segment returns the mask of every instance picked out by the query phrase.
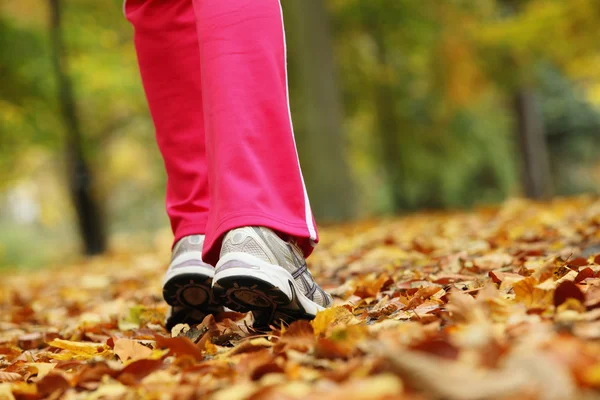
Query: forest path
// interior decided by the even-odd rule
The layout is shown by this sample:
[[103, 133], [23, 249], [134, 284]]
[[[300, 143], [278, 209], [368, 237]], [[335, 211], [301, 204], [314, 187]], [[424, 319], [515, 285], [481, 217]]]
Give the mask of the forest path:
[[322, 242], [308, 262], [316, 279], [335, 296], [335, 307], [320, 313], [312, 323], [302, 321], [267, 332], [253, 331], [251, 315], [231, 313], [208, 317], [196, 327], [178, 326], [171, 335], [162, 327], [166, 306], [162, 301], [160, 283], [168, 256], [168, 244], [160, 242], [165, 251], [140, 254], [114, 254], [91, 259], [74, 265], [4, 275], [0, 287], [0, 399], [71, 398], [124, 398], [307, 399], [416, 399], [433, 398], [456, 399], [507, 398], [549, 399], [594, 398], [600, 393], [600, 199], [580, 196], [541, 204], [513, 199], [499, 207], [459, 213], [422, 213], [403, 217], [327, 227], [321, 230]]

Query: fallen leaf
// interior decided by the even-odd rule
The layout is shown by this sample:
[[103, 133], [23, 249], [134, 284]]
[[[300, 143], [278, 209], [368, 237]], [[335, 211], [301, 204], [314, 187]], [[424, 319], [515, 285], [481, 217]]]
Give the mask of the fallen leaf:
[[556, 288], [554, 292], [553, 301], [556, 308], [567, 300], [567, 299], [572, 298], [577, 300], [582, 303], [585, 301], [585, 296], [575, 283], [568, 281], [562, 281]]
[[394, 371], [402, 377], [407, 384], [418, 389], [435, 398], [440, 398], [452, 400], [474, 400], [486, 398], [497, 398], [515, 395], [525, 390], [529, 382], [527, 376], [513, 371], [487, 371], [479, 370], [462, 363], [448, 360], [422, 353], [407, 351], [401, 353], [391, 352], [382, 345], [374, 345], [376, 353], [390, 362]]
[[149, 358], [152, 354], [152, 349], [149, 348], [133, 340], [124, 338], [120, 338], [115, 340], [114, 341], [114, 346], [113, 350], [116, 355], [124, 362], [131, 360], [136, 360], [145, 358]]
[[11, 382], [21, 380], [23, 379], [23, 376], [20, 374], [12, 372], [0, 371], [0, 383], [3, 382]]
[[393, 281], [388, 276], [384, 275], [378, 276], [369, 276], [363, 279], [359, 282], [354, 294], [355, 295], [362, 298], [374, 297], [381, 291], [383, 287], [392, 283]]
[[134, 361], [129, 364], [124, 368], [120, 372], [117, 379], [124, 384], [133, 386], [139, 383], [139, 381], [151, 373], [163, 367], [163, 363], [162, 360], [140, 359]]
[[585, 279], [594, 277], [595, 273], [594, 272], [591, 268], [587, 267], [579, 271], [574, 281], [575, 284], [581, 283]]
[[37, 383], [37, 388], [40, 395], [44, 398], [52, 397], [57, 398], [70, 388], [70, 385], [66, 378], [60, 374], [54, 373], [45, 376], [39, 381]]
[[529, 277], [514, 283], [513, 288], [515, 295], [515, 300], [526, 305], [529, 308], [534, 308], [545, 309], [552, 304], [553, 298], [553, 290], [546, 290], [536, 287], [537, 281], [533, 277]]
[[320, 335], [325, 333], [333, 327], [343, 324], [349, 324], [354, 318], [351, 312], [345, 307], [341, 306], [336, 306], [318, 312], [315, 318], [311, 323], [314, 330], [315, 335]]
[[36, 380], [40, 380], [43, 378], [51, 371], [55, 368], [56, 364], [52, 363], [27, 363], [26, 366], [31, 369], [33, 369], [33, 373], [36, 374]]
[[12, 387], [10, 383], [0, 383], [0, 399], [3, 400], [15, 400], [15, 398], [12, 392]]
[[182, 336], [171, 338], [156, 335], [155, 338], [158, 348], [168, 349], [175, 355], [189, 355], [193, 356], [197, 360], [202, 360], [204, 357], [201, 350], [188, 338], [184, 336]]
[[60, 339], [55, 339], [48, 343], [48, 345], [61, 349], [66, 350], [66, 352], [51, 355], [53, 359], [66, 360], [74, 358], [77, 359], [88, 359], [94, 357], [102, 357], [111, 353], [110, 349], [105, 345], [100, 345], [96, 343], [82, 342], [78, 342]]

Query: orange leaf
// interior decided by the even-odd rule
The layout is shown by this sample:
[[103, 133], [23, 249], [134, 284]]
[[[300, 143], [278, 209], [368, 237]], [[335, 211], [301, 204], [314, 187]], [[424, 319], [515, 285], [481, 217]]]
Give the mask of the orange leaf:
[[198, 360], [202, 360], [204, 358], [202, 352], [191, 340], [186, 337], [182, 336], [173, 338], [168, 338], [158, 335], [155, 336], [156, 343], [159, 348], [169, 348], [174, 355], [181, 355], [188, 354], [194, 357]]
[[113, 351], [121, 360], [121, 361], [125, 362], [131, 359], [136, 360], [150, 357], [152, 353], [151, 349], [133, 340], [124, 338], [121, 338], [114, 340], [114, 347]]

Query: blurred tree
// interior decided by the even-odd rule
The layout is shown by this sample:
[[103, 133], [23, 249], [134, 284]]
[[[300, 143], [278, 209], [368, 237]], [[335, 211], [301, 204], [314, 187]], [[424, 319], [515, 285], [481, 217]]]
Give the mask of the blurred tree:
[[76, 213], [79, 227], [87, 255], [101, 254], [106, 248], [106, 236], [100, 204], [94, 191], [94, 180], [83, 150], [81, 129], [77, 114], [71, 80], [68, 74], [68, 68], [67, 57], [63, 42], [61, 20], [61, 7], [60, 0], [50, 0], [50, 20], [49, 29], [55, 78], [57, 83], [58, 96], [62, 117], [66, 131], [65, 140], [65, 151], [67, 162], [68, 181], [71, 197]]
[[[511, 72], [517, 76], [516, 83], [513, 87], [509, 86], [514, 92], [508, 95], [513, 98], [513, 107], [515, 115], [515, 122], [519, 145], [521, 170], [521, 181], [524, 193], [528, 197], [534, 199], [548, 199], [552, 194], [552, 183], [546, 135], [543, 117], [534, 88], [529, 82], [531, 78], [529, 73], [531, 65], [524, 64], [513, 50], [508, 58], [515, 61], [511, 65], [517, 67]], [[520, 12], [519, 8], [527, 3], [513, 0], [500, 0], [502, 14], [509, 15]]]
[[516, 116], [517, 133], [519, 138], [519, 144], [522, 174], [522, 185], [526, 196], [533, 199], [548, 199], [552, 194], [549, 155], [543, 117], [537, 97], [531, 87], [523, 85], [517, 89], [514, 95], [514, 108]]
[[[292, 107], [300, 156], [316, 215], [320, 218], [343, 218], [355, 211], [363, 216], [423, 208], [451, 208], [498, 202], [508, 196], [523, 193], [527, 186], [519, 175], [519, 162], [531, 151], [519, 145], [520, 131], [538, 132], [528, 146], [539, 151], [540, 127], [544, 127], [549, 149], [553, 184], [558, 195], [598, 190], [600, 123], [600, 61], [597, 44], [600, 40], [600, 2], [596, 0], [449, 0], [445, 1], [385, 0], [326, 0], [314, 2], [283, 1], [290, 44], [289, 58]], [[68, 53], [69, 69], [64, 71], [76, 96], [71, 101], [75, 124], [67, 119], [62, 102], [56, 100], [59, 89], [48, 35], [47, 0], [0, 0], [0, 191], [0, 203], [22, 184], [31, 189], [29, 200], [41, 209], [35, 223], [13, 226], [8, 207], [0, 206], [0, 244], [27, 243], [68, 233], [68, 239], [55, 239], [61, 243], [71, 243], [77, 214], [67, 207], [69, 186], [62, 170], [67, 136], [74, 152], [83, 155], [84, 167], [93, 173], [109, 233], [152, 231], [166, 225], [163, 198], [165, 176], [139, 78], [130, 26], [121, 14], [122, 0], [82, 0], [61, 2], [63, 53]], [[75, 125], [79, 136], [63, 134]], [[19, 259], [15, 250], [11, 259]]]
[[334, 62], [328, 15], [323, 0], [304, 0], [285, 2], [289, 23], [288, 36], [292, 39], [290, 48], [294, 55], [290, 58], [292, 62], [290, 70], [295, 76], [296, 90], [302, 90], [300, 107], [302, 124], [296, 124], [300, 129], [297, 139], [303, 168], [315, 215], [319, 219], [331, 221], [347, 220], [355, 215], [354, 187], [346, 158], [346, 145], [342, 128], [342, 112]]

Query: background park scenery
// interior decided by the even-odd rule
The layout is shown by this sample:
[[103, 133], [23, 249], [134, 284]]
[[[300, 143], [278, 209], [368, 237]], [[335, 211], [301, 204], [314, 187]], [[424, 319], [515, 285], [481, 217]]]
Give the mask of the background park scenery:
[[130, 26], [122, 14], [122, 0], [0, 0], [0, 383], [0, 400], [41, 399], [328, 399], [367, 400], [598, 399], [600, 391], [600, 6], [599, 0], [282, 0], [287, 30], [291, 106], [300, 159], [320, 232], [320, 243], [307, 262], [314, 277], [333, 298], [333, 306], [316, 314], [315, 320], [256, 327], [252, 313], [225, 312], [206, 315], [200, 324], [179, 324], [169, 332], [163, 324], [169, 308], [160, 295], [172, 238], [164, 208], [165, 176], [139, 76]]
[[[330, 1], [283, 1], [288, 40], [291, 100], [298, 147], [308, 189], [318, 222], [336, 222], [428, 209], [451, 209], [494, 204], [513, 196], [542, 197], [600, 191], [600, 110], [600, 57], [597, 47], [600, 36], [600, 5], [594, 0], [513, 0], [449, 1], [334, 0]], [[0, 264], [14, 266], [55, 262], [83, 252], [96, 253], [134, 237], [133, 242], [151, 246], [153, 233], [168, 226], [163, 205], [165, 178], [137, 68], [130, 24], [123, 17], [121, 0], [102, 1], [78, 0], [57, 2], [36, 0], [4, 0], [0, 6]]]

